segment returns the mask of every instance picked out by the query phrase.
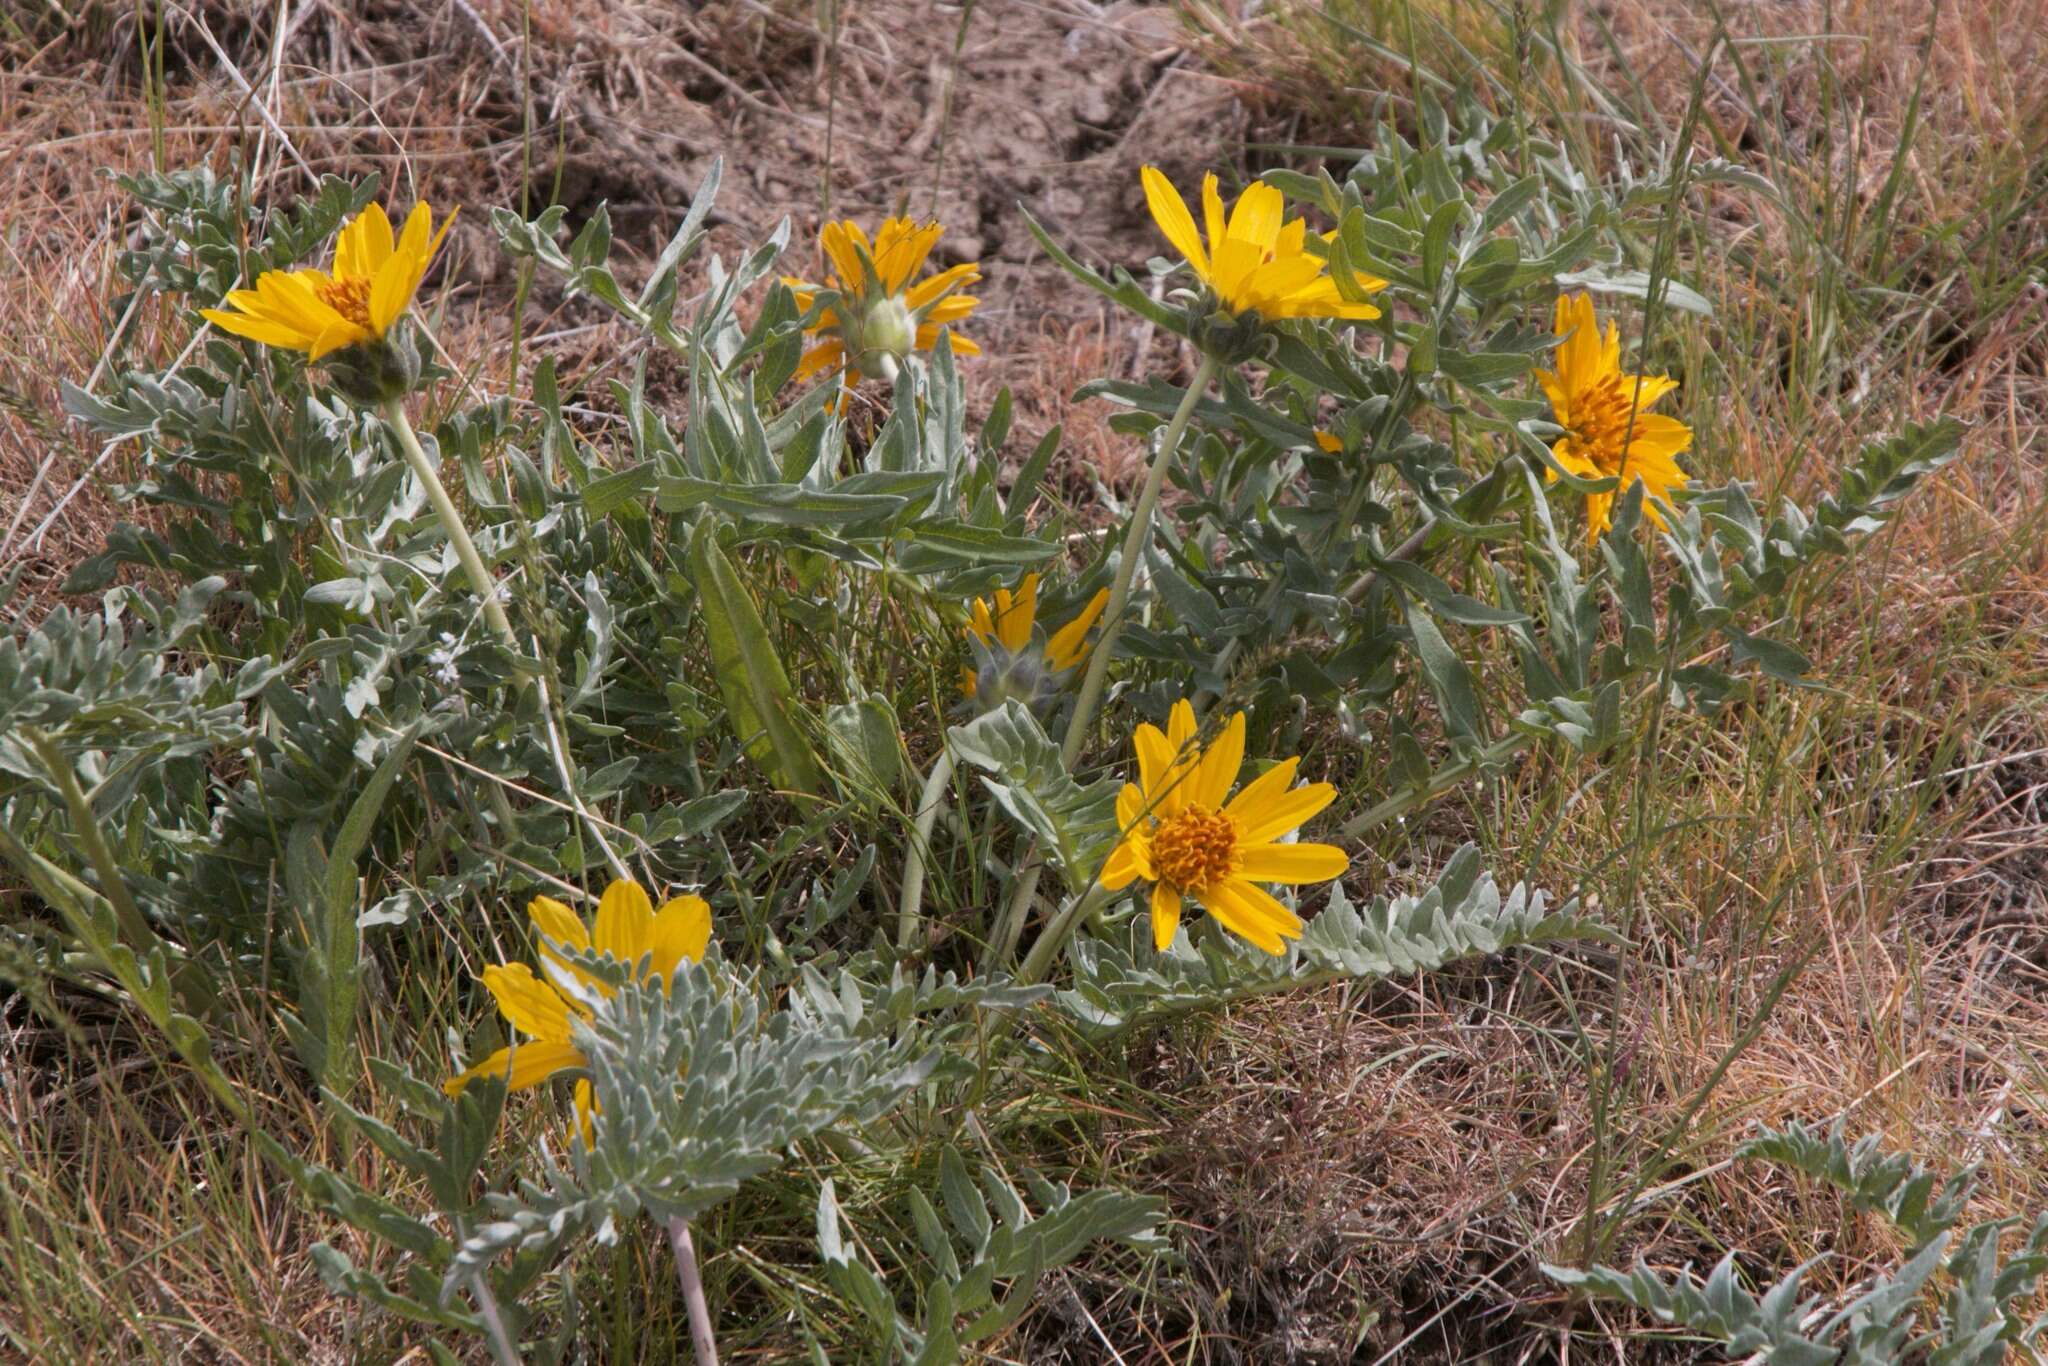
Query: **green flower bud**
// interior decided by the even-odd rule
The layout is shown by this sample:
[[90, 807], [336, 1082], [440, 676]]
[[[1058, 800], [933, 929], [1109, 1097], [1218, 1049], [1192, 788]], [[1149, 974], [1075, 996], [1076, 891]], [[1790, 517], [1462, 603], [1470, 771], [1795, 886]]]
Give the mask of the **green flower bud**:
[[878, 299], [868, 305], [856, 328], [858, 344], [854, 351], [855, 361], [862, 373], [872, 379], [893, 380], [900, 362], [915, 347], [916, 323], [905, 303], [899, 298], [891, 296]]
[[323, 361], [334, 385], [350, 398], [366, 405], [375, 405], [408, 393], [418, 384], [421, 368], [421, 359], [409, 327], [398, 325], [382, 338], [357, 344], [332, 354]]
[[1211, 300], [1213, 306], [1206, 310], [1190, 308], [1190, 332], [1198, 347], [1225, 364], [1241, 363], [1257, 354], [1264, 332], [1264, 324], [1259, 315], [1251, 311], [1235, 314]]

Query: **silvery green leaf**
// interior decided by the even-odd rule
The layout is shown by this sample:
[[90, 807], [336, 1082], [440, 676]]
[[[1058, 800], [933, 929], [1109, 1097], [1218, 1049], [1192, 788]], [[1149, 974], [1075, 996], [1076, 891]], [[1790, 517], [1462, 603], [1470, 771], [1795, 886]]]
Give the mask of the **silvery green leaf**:
[[1140, 915], [1114, 938], [1078, 935], [1069, 945], [1074, 985], [1054, 994], [1059, 1005], [1088, 1034], [1097, 1035], [1161, 1015], [1220, 1006], [1238, 998], [1300, 988], [1345, 978], [1369, 979], [1435, 969], [1460, 958], [1494, 953], [1520, 945], [1570, 939], [1614, 939], [1611, 932], [1578, 916], [1576, 901], [1550, 911], [1546, 894], [1518, 885], [1505, 894], [1480, 866], [1477, 848], [1467, 844], [1454, 855], [1434, 884], [1419, 894], [1376, 899], [1356, 908], [1339, 885], [1331, 885], [1328, 905], [1308, 923], [1299, 942], [1284, 955], [1272, 956], [1216, 933], [1198, 951], [1184, 930], [1164, 954], [1152, 950], [1149, 923]]
[[587, 991], [590, 1019], [575, 1023], [575, 1043], [585, 1058], [598, 1106], [594, 1148], [569, 1144], [570, 1166], [549, 1165], [540, 1181], [486, 1197], [495, 1221], [471, 1232], [449, 1264], [450, 1285], [515, 1251], [557, 1251], [578, 1238], [610, 1237], [643, 1210], [659, 1219], [693, 1220], [781, 1162], [790, 1145], [838, 1122], [868, 1123], [923, 1083], [939, 1060], [914, 1034], [858, 1034], [847, 1027], [841, 1010], [814, 1011], [799, 993], [773, 1011], [717, 962], [681, 964], [667, 983], [640, 980], [633, 970], [601, 955], [563, 945], [552, 950], [598, 988]]
[[[1609, 272], [1595, 268], [1556, 274], [1555, 279], [1560, 290], [1585, 289], [1594, 292], [1646, 300], [1650, 297], [1651, 278], [1646, 272], [1636, 271]], [[1690, 287], [1666, 276], [1659, 284], [1658, 293], [1662, 300], [1674, 306], [1704, 317], [1713, 316], [1712, 303]]]
[[1075, 781], [1061, 761], [1060, 752], [1029, 708], [1014, 700], [1009, 701], [947, 734], [962, 763], [985, 771], [984, 785], [1008, 816], [1047, 845], [1069, 883], [1078, 889], [1094, 876], [1113, 831], [1114, 784], [1106, 779], [1084, 786]]

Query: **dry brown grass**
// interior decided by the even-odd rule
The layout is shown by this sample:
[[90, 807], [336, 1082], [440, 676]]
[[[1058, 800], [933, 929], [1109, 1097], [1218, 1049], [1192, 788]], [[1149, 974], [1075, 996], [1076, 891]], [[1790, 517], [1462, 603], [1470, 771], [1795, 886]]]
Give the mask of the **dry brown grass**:
[[[2042, 537], [2048, 494], [2048, 292], [2039, 284], [2048, 238], [2040, 165], [2048, 147], [2047, 12], [2040, 4], [1947, 5], [1935, 27], [1888, 4], [1733, 6], [1720, 10], [1741, 45], [1717, 49], [1700, 149], [1754, 164], [1784, 190], [1785, 212], [1717, 195], [1716, 220], [1682, 245], [1685, 276], [1718, 304], [1718, 321], [1681, 346], [1689, 409], [1706, 472], [1810, 497], [1869, 434], [1946, 411], [1969, 421], [1968, 457], [1923, 496], [1887, 545], [1802, 601], [1791, 633], [1812, 653], [1822, 689], [1668, 726], [1653, 769], [1613, 772], [1573, 802], [1564, 800], [1588, 774], [1536, 762], [1426, 824], [1410, 852], [1430, 867], [1452, 839], [1493, 830], [1499, 867], [1597, 893], [1639, 946], [1612, 964], [1529, 964], [1517, 978], [1424, 984], [1368, 1009], [1303, 999], [1242, 1013], [1161, 1070], [1177, 1116], [1219, 1152], [1191, 1174], [1163, 1150], [1157, 1164], [1198, 1227], [1224, 1229], [1212, 1284], [1265, 1299], [1242, 1322], [1301, 1324], [1302, 1284], [1323, 1285], [1320, 1343], [1266, 1342], [1260, 1359], [1346, 1360], [1352, 1301], [1389, 1310], [1364, 1336], [1404, 1360], [1561, 1359], [1573, 1351], [1651, 1351], [1625, 1322], [1567, 1311], [1530, 1263], [1581, 1254], [1592, 1154], [1604, 1142], [1603, 1255], [1670, 1265], [1744, 1248], [1759, 1273], [1832, 1249], [1814, 1284], [1842, 1286], [1900, 1250], [1879, 1221], [1844, 1221], [1837, 1202], [1728, 1155], [1753, 1125], [1838, 1115], [1943, 1169], [1983, 1162], [1978, 1218], [2048, 1208], [2048, 1106], [2036, 1060], [2048, 1046], [2048, 821], [2048, 555]], [[1317, 9], [1187, 5], [1207, 57], [1261, 89], [1299, 83], [1266, 117], [1324, 119], [1318, 141], [1346, 141], [1375, 106], [1374, 70], [1400, 90], [1397, 61], [1338, 61]], [[1639, 1], [1578, 11], [1561, 34], [1586, 71], [1585, 86], [1553, 81], [1551, 98], [1597, 129], [1590, 85], [1677, 128], [1716, 25], [1713, 8]], [[1417, 7], [1421, 47], [1442, 57], [1446, 30], [1501, 72], [1512, 69], [1512, 28], [1491, 6], [1446, 1]], [[1588, 1101], [1586, 1056], [1610, 1047], [1619, 1063], [1614, 1114], [1602, 1123]], [[1693, 1114], [1713, 1071], [1755, 1021], [1776, 974], [1814, 955]], [[1895, 295], [1858, 299], [1882, 253], [1916, 264]], [[1367, 31], [1400, 5], [1332, 5]], [[1641, 798], [1651, 817], [1639, 867], [1625, 853]], [[1928, 74], [1916, 117], [1908, 114], [1925, 43]], [[1408, 29], [1380, 22], [1377, 35], [1405, 52]]]
[[[1874, 554], [1804, 601], [1793, 629], [1825, 687], [1669, 727], [1663, 763], [1570, 795], [1587, 774], [1532, 761], [1381, 855], [1431, 868], [1454, 835], [1493, 830], [1495, 866], [1597, 894], [1638, 945], [1618, 958], [1546, 959], [1404, 986], [1267, 1003], [1159, 1038], [1104, 1122], [1109, 1151], [1172, 1196], [1191, 1264], [1186, 1281], [1128, 1301], [1130, 1358], [1293, 1360], [1456, 1360], [1650, 1352], [1627, 1324], [1575, 1312], [1531, 1268], [1580, 1249], [1596, 1142], [1609, 1178], [1596, 1204], [1611, 1259], [1697, 1260], [1740, 1245], [1761, 1269], [1835, 1249], [1817, 1285], [1895, 1252], [1882, 1228], [1729, 1153], [1751, 1124], [1842, 1113], [1937, 1165], [1983, 1160], [1982, 1214], [2048, 1208], [2048, 1099], [2035, 1058], [2048, 1056], [2048, 443], [2048, 310], [2039, 281], [2048, 239], [2048, 6], [1955, 0], [1934, 27], [1917, 123], [1889, 197], [1927, 31], [1890, 4], [1724, 6], [1742, 47], [1719, 49], [1708, 82], [1706, 149], [1752, 161], [1784, 187], [1790, 213], [1728, 195], [1685, 252], [1684, 272], [1721, 310], [1682, 355], [1706, 473], [1810, 494], [1866, 435], [1943, 411], [1970, 421], [1970, 450]], [[25, 537], [83, 475], [83, 490], [38, 542], [11, 544], [0, 564], [30, 563], [13, 611], [47, 599], [118, 514], [101, 484], [125, 471], [57, 417], [60, 382], [87, 382], [117, 333], [107, 305], [130, 210], [95, 168], [253, 157], [258, 195], [286, 196], [316, 173], [367, 170], [465, 204], [612, 201], [623, 255], [649, 258], [713, 154], [733, 153], [724, 212], [750, 231], [787, 212], [809, 233], [831, 165], [834, 214], [927, 203], [936, 89], [955, 92], [940, 213], [990, 266], [976, 394], [1018, 389], [1018, 450], [1060, 421], [1072, 463], [1054, 492], [1085, 505], [1094, 478], [1127, 479], [1131, 452], [1071, 390], [1079, 380], [1165, 358], [1158, 340], [1051, 286], [1009, 203], [1046, 203], [1095, 254], [1134, 263], [1154, 249], [1119, 184], [1141, 145], [1173, 167], [1227, 159], [1229, 137], [1348, 140], [1399, 64], [1346, 62], [1296, 7], [1194, 6], [1203, 71], [1157, 9], [1053, 3], [985, 9], [966, 41], [967, 82], [951, 77], [952, 21], [913, 6], [855, 5], [840, 36], [831, 158], [824, 148], [830, 44], [810, 6], [747, 0], [690, 11], [537, 0], [525, 48], [520, 6], [479, 0], [415, 19], [397, 5], [303, 6], [275, 64], [271, 9], [198, 8], [232, 65], [273, 102], [289, 146], [266, 127], [192, 21], [173, 29], [162, 96], [148, 96], [129, 10], [93, 9], [78, 32], [15, 39], [0, 90], [0, 502]], [[243, 1158], [208, 1148], [204, 1113], [160, 1090], [131, 1039], [60, 1047], [13, 1015], [0, 1065], [9, 1219], [82, 1287], [131, 1338], [218, 1359], [293, 1359], [345, 1339], [301, 1254], [320, 1230]], [[1611, 154], [1589, 87], [1677, 122], [1714, 29], [1710, 10], [1665, 0], [1576, 9], [1564, 34], [1587, 76], [1545, 87]], [[472, 211], [436, 308], [443, 342], [501, 388], [514, 282]], [[620, 365], [623, 336], [539, 287], [522, 328], [584, 385]], [[1496, 66], [1513, 31], [1476, 2], [1421, 6]], [[1814, 957], [1689, 1122], [1679, 1121], [1757, 1016], [1774, 975], [1812, 949]], [[146, 309], [111, 353], [169, 361], [185, 334]], [[1585, 1059], [1612, 1039], [1622, 1061], [1612, 1116], [1596, 1123]], [[1893, 296], [1855, 293], [1879, 245], [1917, 265]], [[1614, 859], [1643, 797], [1654, 815], [1639, 867]], [[27, 1318], [4, 1326], [30, 1342], [62, 1326]], [[1355, 0], [1361, 28], [1397, 6]]]

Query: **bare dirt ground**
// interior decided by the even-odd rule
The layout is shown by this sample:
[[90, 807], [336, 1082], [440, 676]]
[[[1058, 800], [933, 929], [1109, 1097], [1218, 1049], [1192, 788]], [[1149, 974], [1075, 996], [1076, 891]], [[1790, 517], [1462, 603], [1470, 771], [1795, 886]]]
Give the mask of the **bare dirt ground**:
[[[1015, 212], [1023, 202], [1087, 259], [1137, 266], [1157, 249], [1136, 183], [1141, 160], [1187, 175], [1242, 136], [1246, 117], [1230, 86], [1196, 63], [1170, 6], [1005, 0], [977, 7], [963, 35], [958, 10], [917, 2], [841, 6], [836, 32], [818, 27], [815, 6], [742, 0], [640, 6], [545, 0], [535, 5], [215, 5], [169, 12], [163, 35], [163, 98], [153, 102], [133, 14], [95, 7], [80, 21], [16, 39], [0, 87], [0, 186], [11, 205], [0, 289], [0, 478], [11, 489], [2, 566], [30, 559], [26, 586], [47, 591], [63, 567], [93, 549], [114, 513], [86, 472], [99, 457], [54, 419], [60, 383], [96, 376], [120, 320], [106, 314], [129, 213], [123, 192], [97, 172], [240, 160], [255, 167], [254, 194], [276, 200], [304, 191], [317, 175], [381, 172], [398, 197], [467, 207], [444, 268], [440, 324], [450, 351], [490, 368], [510, 336], [514, 274], [488, 229], [489, 206], [565, 204], [572, 226], [607, 204], [621, 276], [631, 281], [660, 250], [715, 158], [727, 162], [714, 246], [734, 251], [790, 220], [794, 263], [813, 261], [816, 227], [827, 217], [935, 216], [947, 226], [941, 257], [982, 262], [981, 306], [969, 330], [988, 355], [971, 373], [982, 402], [1007, 383], [1016, 391], [1022, 437], [1075, 417], [1068, 447], [1118, 475], [1127, 456], [1065, 398], [1083, 377], [1129, 370], [1146, 337], [1057, 274]], [[524, 327], [580, 386], [599, 385], [626, 338], [594, 308], [562, 305], [553, 281], [539, 280]], [[146, 350], [155, 319], [141, 318], [124, 341]], [[98, 474], [124, 471], [114, 451]]]

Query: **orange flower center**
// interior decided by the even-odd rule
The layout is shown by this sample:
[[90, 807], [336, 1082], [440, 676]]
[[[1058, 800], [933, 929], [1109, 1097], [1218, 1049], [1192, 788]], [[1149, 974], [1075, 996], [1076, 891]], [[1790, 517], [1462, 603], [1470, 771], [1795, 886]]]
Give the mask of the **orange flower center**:
[[1617, 373], [1602, 374], [1590, 387], [1572, 396], [1570, 419], [1566, 424], [1580, 453], [1593, 461], [1606, 474], [1620, 476], [1627, 464], [1626, 440], [1635, 414], [1636, 377]]
[[1175, 887], [1200, 891], [1230, 875], [1237, 863], [1238, 828], [1233, 819], [1198, 804], [1191, 804], [1157, 822], [1150, 841], [1152, 858], [1161, 880]]
[[319, 298], [352, 323], [365, 328], [371, 327], [369, 309], [371, 282], [368, 278], [342, 278], [315, 284], [314, 289]]

